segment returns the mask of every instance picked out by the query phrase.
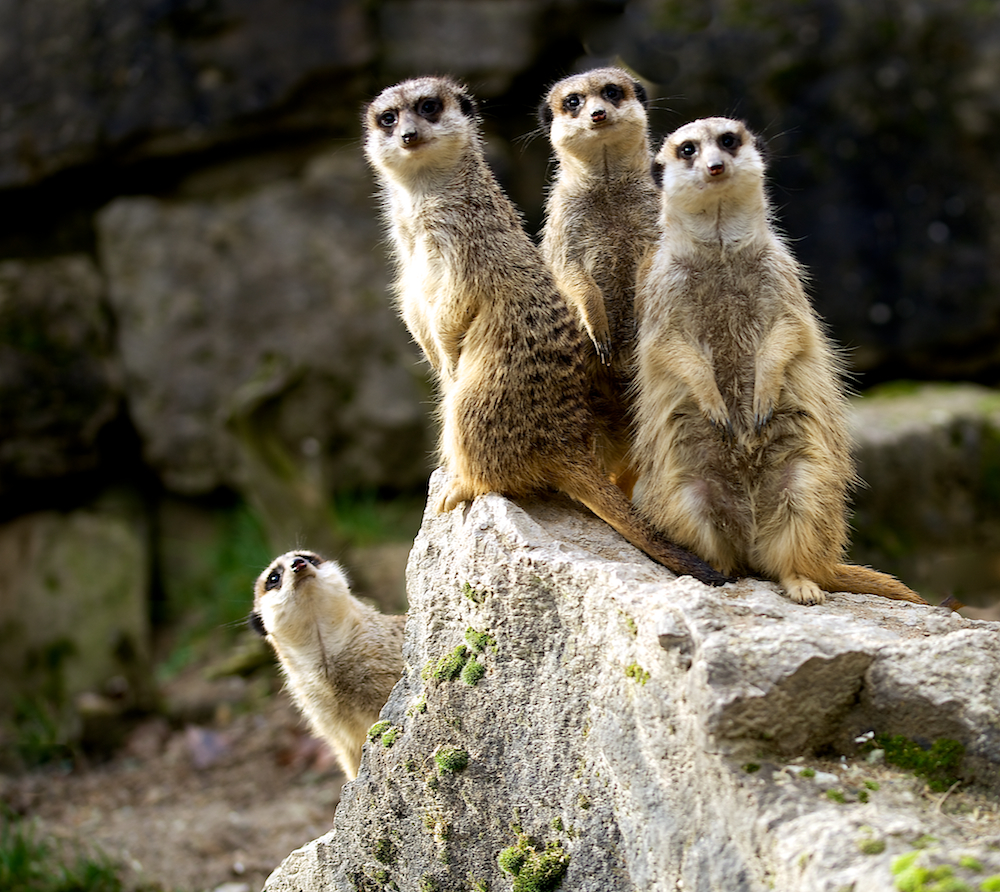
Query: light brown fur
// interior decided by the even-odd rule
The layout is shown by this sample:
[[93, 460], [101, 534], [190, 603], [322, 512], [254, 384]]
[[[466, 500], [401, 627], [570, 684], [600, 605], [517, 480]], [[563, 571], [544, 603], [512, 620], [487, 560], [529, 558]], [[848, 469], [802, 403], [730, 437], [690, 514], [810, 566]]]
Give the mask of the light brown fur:
[[384, 615], [353, 597], [340, 565], [307, 551], [293, 551], [279, 557], [257, 578], [250, 624], [274, 646], [291, 693], [313, 730], [329, 743], [350, 780], [357, 776], [364, 741], [402, 671], [402, 649], [405, 615]]
[[519, 215], [499, 187], [484, 160], [474, 103], [464, 87], [447, 78], [420, 78], [388, 88], [365, 109], [365, 152], [380, 178], [398, 265], [397, 294], [402, 316], [438, 374], [440, 389], [440, 454], [451, 480], [436, 508], [443, 512], [491, 491], [516, 499], [558, 488], [587, 506], [635, 545], [672, 570], [718, 584], [726, 580], [701, 561], [658, 535], [639, 517], [620, 490], [605, 477], [595, 454], [596, 423], [583, 368], [582, 335], [539, 252], [525, 234]]
[[846, 500], [854, 480], [841, 365], [803, 290], [801, 269], [772, 227], [763, 185], [764, 164], [755, 138], [740, 121], [712, 117], [689, 124], [668, 137], [656, 160], [663, 170], [662, 241], [640, 276], [637, 305], [639, 322], [636, 457], [642, 475], [636, 491], [637, 506], [655, 526], [728, 573], [759, 573], [778, 582], [794, 602], [808, 604], [823, 603], [826, 591], [866, 592], [923, 603], [922, 598], [889, 575], [841, 563], [848, 539]]
[[600, 68], [562, 79], [549, 90], [538, 114], [547, 130], [558, 162], [557, 176], [548, 197], [541, 247], [561, 293], [566, 297], [591, 339], [587, 368], [600, 427], [597, 452], [607, 472], [630, 495], [635, 479], [629, 460], [631, 410], [630, 401], [635, 341], [634, 295], [638, 264], [658, 239], [659, 195], [652, 177], [644, 88], [633, 76], [620, 68]]

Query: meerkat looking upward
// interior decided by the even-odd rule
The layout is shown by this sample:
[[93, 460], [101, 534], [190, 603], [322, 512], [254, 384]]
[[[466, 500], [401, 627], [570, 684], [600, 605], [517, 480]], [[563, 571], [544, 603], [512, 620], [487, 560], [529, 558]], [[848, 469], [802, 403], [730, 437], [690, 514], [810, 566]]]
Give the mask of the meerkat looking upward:
[[638, 344], [636, 457], [640, 470], [635, 503], [653, 525], [728, 573], [759, 573], [778, 582], [794, 602], [822, 604], [827, 590], [866, 593], [923, 603], [922, 598], [891, 576], [841, 562], [848, 540], [845, 499], [854, 482], [841, 365], [804, 292], [800, 267], [773, 228], [764, 188], [764, 162], [755, 136], [740, 122], [720, 117], [690, 122], [669, 136], [655, 159], [662, 172], [662, 236], [655, 254], [641, 273], [637, 296]]
[[598, 68], [560, 80], [549, 91], [539, 109], [540, 123], [546, 128], [558, 162], [556, 178], [547, 200], [541, 248], [559, 287], [589, 335], [594, 349], [588, 352], [588, 371], [595, 394], [595, 406], [602, 429], [598, 444], [599, 455], [611, 476], [629, 495], [635, 478], [628, 466], [631, 382], [635, 339], [634, 297], [638, 265], [658, 238], [659, 194], [653, 179], [646, 110], [647, 98], [643, 85], [623, 69]]
[[248, 623], [274, 647], [293, 698], [315, 732], [330, 744], [348, 778], [355, 779], [360, 765], [363, 742], [402, 673], [402, 650], [405, 615], [383, 615], [352, 596], [341, 566], [308, 551], [295, 551], [278, 556], [260, 575], [255, 584], [253, 609]]
[[596, 422], [583, 366], [582, 333], [536, 247], [525, 234], [520, 217], [485, 164], [475, 103], [465, 87], [448, 78], [429, 77], [406, 81], [383, 91], [365, 110], [365, 151], [379, 178], [398, 263], [397, 296], [403, 318], [439, 376], [440, 454], [451, 480], [436, 508], [443, 512], [491, 491], [516, 499], [557, 488], [583, 503], [633, 544], [670, 569], [718, 585], [727, 580], [699, 559], [656, 534], [603, 472], [595, 453]]

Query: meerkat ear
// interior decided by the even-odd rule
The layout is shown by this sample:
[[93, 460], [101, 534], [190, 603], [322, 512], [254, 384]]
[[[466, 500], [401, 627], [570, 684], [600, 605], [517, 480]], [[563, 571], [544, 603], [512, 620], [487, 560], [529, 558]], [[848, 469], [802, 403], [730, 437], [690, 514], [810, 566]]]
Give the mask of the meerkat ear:
[[771, 151], [768, 141], [762, 136], [753, 132], [748, 129], [747, 131], [752, 141], [754, 147], [760, 155], [765, 167], [769, 166], [771, 158]]
[[664, 163], [659, 161], [653, 160], [651, 167], [651, 172], [654, 182], [658, 188], [662, 189], [664, 169], [665, 167]]
[[248, 627], [262, 637], [266, 637], [268, 633], [266, 629], [261, 615], [255, 611], [254, 611], [249, 614], [247, 621]]
[[478, 113], [478, 109], [476, 101], [473, 97], [466, 93], [460, 93], [458, 96], [459, 107], [463, 115], [470, 118], [475, 118]]
[[637, 80], [633, 82], [633, 87], [636, 98], [644, 107], [648, 107], [648, 96], [644, 86]]
[[547, 130], [551, 128], [554, 115], [551, 106], [547, 100], [543, 99], [539, 104], [537, 111], [538, 120], [541, 126]]

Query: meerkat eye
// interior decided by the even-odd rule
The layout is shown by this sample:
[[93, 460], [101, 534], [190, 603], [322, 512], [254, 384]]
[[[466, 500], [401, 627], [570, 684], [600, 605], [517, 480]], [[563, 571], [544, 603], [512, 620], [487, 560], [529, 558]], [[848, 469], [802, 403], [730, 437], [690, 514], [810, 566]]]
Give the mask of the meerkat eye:
[[741, 144], [741, 140], [735, 133], [728, 132], [719, 137], [719, 143], [721, 147], [728, 150], [732, 150], [739, 147]]
[[280, 583], [281, 583], [282, 573], [280, 569], [275, 569], [270, 573], [266, 579], [264, 588], [266, 592], [279, 587]]
[[416, 111], [423, 117], [429, 118], [439, 113], [443, 107], [441, 101], [436, 98], [426, 98], [419, 101]]
[[624, 92], [621, 87], [615, 84], [607, 84], [602, 91], [602, 96], [607, 100], [617, 105], [624, 97]]
[[387, 111], [378, 116], [377, 122], [379, 126], [385, 129], [391, 129], [396, 123], [398, 119], [398, 114], [394, 111]]
[[582, 97], [578, 94], [571, 94], [563, 99], [563, 109], [570, 112], [574, 111], [580, 107], [582, 103]]
[[687, 141], [679, 146], [677, 151], [678, 157], [685, 158], [691, 158], [697, 153], [696, 145], [691, 141]]

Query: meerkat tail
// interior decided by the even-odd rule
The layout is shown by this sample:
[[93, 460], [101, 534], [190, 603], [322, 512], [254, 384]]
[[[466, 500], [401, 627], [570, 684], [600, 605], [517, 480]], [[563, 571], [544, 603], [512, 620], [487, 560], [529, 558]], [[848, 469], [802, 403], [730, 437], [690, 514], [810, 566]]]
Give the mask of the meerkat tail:
[[573, 474], [558, 483], [559, 488], [584, 505], [618, 532], [628, 541], [653, 559], [678, 575], [689, 575], [708, 585], [719, 586], [735, 580], [719, 572], [694, 554], [671, 542], [652, 528], [636, 511], [620, 489], [598, 473], [595, 468], [592, 474]]
[[830, 577], [818, 582], [827, 592], [845, 592], [863, 594], [873, 594], [888, 598], [922, 604], [928, 603], [918, 594], [889, 574], [866, 567], [849, 564], [836, 564]]

